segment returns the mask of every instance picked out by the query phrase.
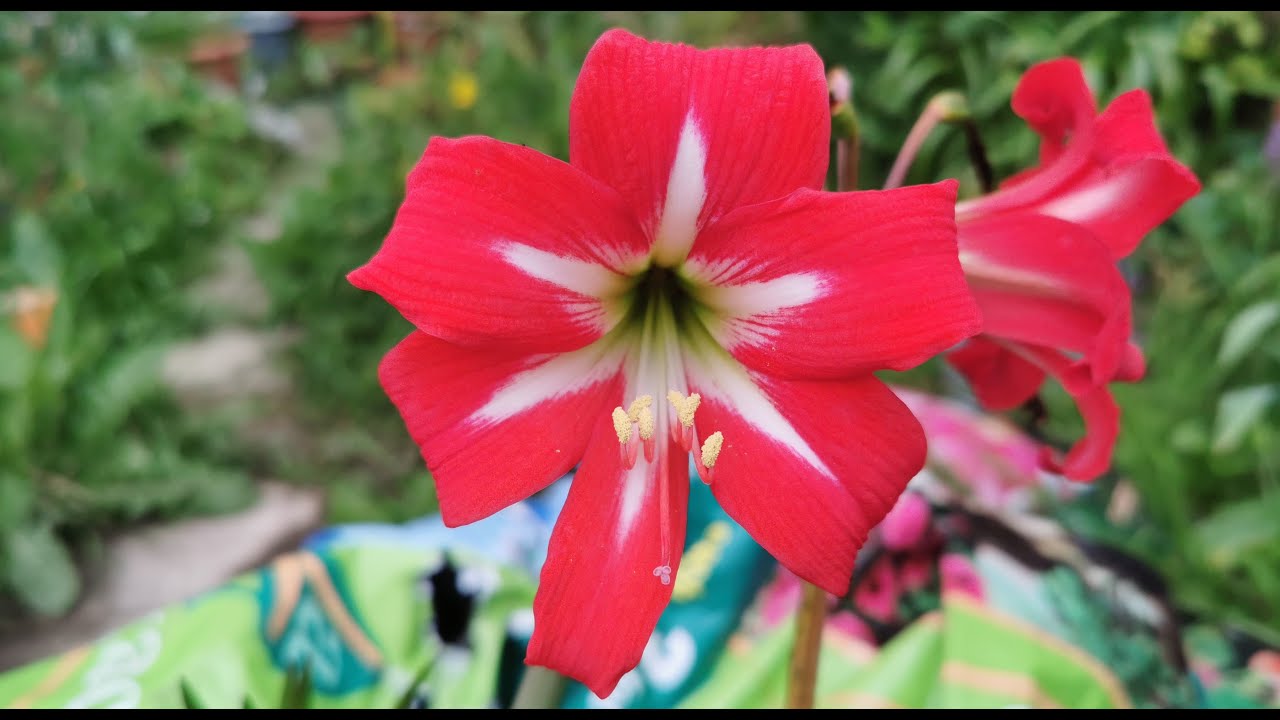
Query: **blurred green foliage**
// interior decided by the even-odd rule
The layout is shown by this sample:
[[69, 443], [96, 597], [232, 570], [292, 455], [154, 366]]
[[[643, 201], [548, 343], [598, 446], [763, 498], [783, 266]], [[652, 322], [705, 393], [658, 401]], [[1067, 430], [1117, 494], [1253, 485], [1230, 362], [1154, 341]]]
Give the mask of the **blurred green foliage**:
[[7, 321], [0, 329], [0, 588], [37, 613], [65, 612], [77, 598], [78, 576], [67, 542], [81, 547], [107, 528], [159, 516], [226, 511], [244, 505], [253, 495], [248, 477], [224, 460], [234, 455], [229, 434], [197, 416], [181, 413], [159, 384], [165, 345], [202, 325], [201, 312], [185, 301], [182, 288], [208, 266], [208, 252], [222, 239], [231, 221], [257, 201], [272, 165], [269, 149], [250, 135], [244, 108], [235, 97], [214, 95], [179, 60], [143, 52], [142, 41], [179, 42], [186, 25], [164, 15], [146, 19], [123, 13], [46, 13], [35, 21], [21, 13], [2, 13], [0, 23], [0, 102], [6, 110], [0, 133], [0, 292], [23, 286], [52, 289], [58, 296], [45, 345], [28, 341]]
[[[269, 188], [284, 209], [280, 236], [246, 246], [272, 300], [269, 322], [302, 331], [288, 359], [301, 405], [287, 408], [306, 428], [311, 447], [278, 453], [268, 471], [329, 486], [333, 520], [406, 519], [432, 507], [431, 485], [391, 405], [377, 386], [376, 364], [409, 326], [378, 298], [351, 288], [344, 275], [376, 252], [402, 198], [404, 178], [432, 135], [484, 134], [566, 158], [569, 99], [583, 56], [602, 31], [620, 25], [649, 37], [708, 45], [811, 42], [828, 63], [850, 69], [863, 140], [861, 186], [878, 186], [907, 131], [930, 97], [947, 89], [966, 94], [999, 178], [1034, 162], [1037, 139], [1009, 109], [1010, 92], [1029, 64], [1065, 54], [1080, 58], [1101, 103], [1134, 86], [1150, 91], [1171, 150], [1204, 181], [1205, 191], [1147, 239], [1125, 266], [1135, 285], [1136, 325], [1151, 367], [1143, 383], [1115, 388], [1125, 414], [1115, 473], [1140, 489], [1144, 510], [1131, 525], [1111, 526], [1087, 506], [1062, 510], [1072, 527], [1139, 552], [1163, 568], [1185, 606], [1267, 632], [1280, 614], [1280, 546], [1272, 508], [1280, 509], [1280, 298], [1280, 195], [1260, 156], [1272, 104], [1280, 94], [1280, 16], [1273, 12], [605, 12], [415, 13], [420, 32], [403, 45], [391, 14], [370, 18], [346, 44], [321, 47], [296, 36], [292, 63], [267, 79], [266, 98], [285, 105], [318, 104], [338, 119], [337, 148], [300, 183], [280, 183], [267, 152], [246, 133], [243, 103], [210, 92], [173, 61], [139, 59], [137, 45], [185, 48], [190, 28], [168, 13], [101, 19], [61, 13], [43, 35], [93, 36], [91, 61], [64, 50], [80, 42], [26, 39], [13, 17], [1, 17], [4, 55], [0, 81], [9, 112], [0, 123], [0, 228], [7, 246], [0, 258], [0, 289], [53, 277], [63, 293], [47, 349], [34, 353], [0, 328], [0, 354], [26, 359], [1, 367], [0, 512], [5, 577], [63, 583], [48, 568], [71, 562], [61, 543], [111, 522], [238, 503], [244, 477], [168, 486], [150, 478], [215, 477], [172, 470], [193, 465], [213, 474], [237, 446], [229, 436], [177, 411], [154, 385], [155, 348], [199, 326], [203, 317], [182, 302], [180, 288], [209, 262], [205, 250]], [[978, 191], [959, 131], [941, 129], [926, 143], [907, 180], [960, 177], [964, 194]], [[1049, 387], [1050, 435], [1064, 442], [1080, 434], [1079, 420], [1065, 395]], [[1116, 477], [1100, 480], [1092, 508], [1102, 508]], [[911, 379], [937, 386], [936, 363]]]

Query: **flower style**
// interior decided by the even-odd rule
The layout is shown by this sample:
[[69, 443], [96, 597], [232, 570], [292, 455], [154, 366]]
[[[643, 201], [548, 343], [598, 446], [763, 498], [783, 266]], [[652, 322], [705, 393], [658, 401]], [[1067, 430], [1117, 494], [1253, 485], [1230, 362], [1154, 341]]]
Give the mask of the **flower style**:
[[960, 270], [954, 232], [955, 181], [885, 192], [823, 193], [831, 126], [823, 63], [809, 46], [708, 50], [648, 41], [616, 29], [601, 37], [585, 59], [570, 106], [570, 164], [490, 138], [432, 139], [407, 183], [407, 196], [380, 251], [349, 280], [382, 296], [417, 328], [381, 362], [380, 379], [434, 475], [444, 522], [453, 527], [480, 519], [539, 490], [578, 465], [543, 566], [527, 660], [578, 678], [603, 698], [637, 662], [672, 591], [684, 542], [690, 459], [728, 513], [788, 568], [832, 593], [846, 593], [856, 552], [924, 462], [925, 437], [911, 412], [871, 372], [912, 367], [977, 331], [980, 319]]
[[949, 360], [969, 381], [980, 403], [990, 410], [1012, 409], [1034, 396], [1047, 376], [1055, 378], [1074, 399], [1087, 425], [1086, 435], [1063, 458], [1046, 448], [1041, 463], [1073, 480], [1093, 480], [1108, 468], [1118, 431], [1119, 411], [1106, 385], [1110, 381], [1137, 381], [1146, 369], [1141, 350], [1131, 342], [1131, 294], [1115, 262], [1129, 254], [1147, 234], [1199, 191], [1198, 179], [1169, 153], [1154, 123], [1150, 97], [1141, 89], [1121, 94], [1100, 115], [1078, 62], [1068, 57], [1035, 65], [1023, 76], [1012, 97], [1012, 107], [1042, 138], [1040, 166], [1011, 177], [996, 193], [958, 204], [956, 210], [961, 261], [984, 318], [983, 333], [947, 355]]

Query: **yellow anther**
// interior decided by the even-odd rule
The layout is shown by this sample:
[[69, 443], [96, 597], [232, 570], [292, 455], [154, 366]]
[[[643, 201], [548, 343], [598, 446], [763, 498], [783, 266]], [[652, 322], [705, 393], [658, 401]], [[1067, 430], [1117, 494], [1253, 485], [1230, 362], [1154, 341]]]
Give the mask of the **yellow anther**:
[[701, 452], [701, 459], [703, 466], [709, 469], [713, 467], [721, 451], [724, 439], [721, 432], [717, 431], [704, 440]]
[[667, 398], [676, 411], [678, 420], [682, 427], [687, 428], [692, 427], [695, 413], [700, 403], [700, 394], [694, 393], [687, 397], [682, 396], [677, 390], [671, 390], [668, 394]]
[[667, 398], [670, 403], [676, 410], [678, 412], [684, 400], [683, 394], [673, 389], [668, 392]]
[[[646, 441], [651, 440], [654, 434], [655, 424], [654, 414], [651, 409], [646, 405], [639, 409], [637, 423], [641, 439]], [[651, 396], [644, 396], [644, 398], [651, 400]]]
[[685, 398], [682, 407], [678, 408], [678, 417], [679, 421], [683, 427], [692, 427], [694, 415], [700, 404], [700, 394], [694, 393]]
[[617, 407], [613, 411], [611, 415], [615, 431], [621, 444], [625, 445], [630, 441], [632, 433], [632, 422], [627, 413], [621, 407]]
[[642, 411], [651, 407], [653, 402], [653, 397], [650, 395], [640, 395], [630, 405], [627, 411], [628, 416], [632, 422], [639, 423]]

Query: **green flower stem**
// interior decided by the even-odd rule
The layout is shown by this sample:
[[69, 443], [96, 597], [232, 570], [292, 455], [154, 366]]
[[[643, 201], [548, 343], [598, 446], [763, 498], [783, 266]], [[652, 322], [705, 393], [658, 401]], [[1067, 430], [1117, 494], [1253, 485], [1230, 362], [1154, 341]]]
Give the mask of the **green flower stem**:
[[832, 106], [832, 133], [836, 140], [836, 175], [837, 191], [855, 190], [857, 186], [860, 151], [860, 136], [858, 120], [852, 101], [853, 79], [843, 67], [837, 67], [830, 72], [828, 77]]
[[788, 678], [787, 699], [787, 709], [811, 709], [814, 704], [822, 630], [825, 623], [827, 596], [825, 591], [805, 581], [800, 607], [797, 614], [795, 639], [792, 651]]
[[512, 709], [558, 708], [568, 680], [555, 671], [543, 667], [530, 665], [526, 667], [512, 703]]
[[965, 132], [967, 149], [971, 163], [978, 178], [982, 194], [988, 194], [994, 191], [995, 187], [993, 170], [987, 155], [978, 126], [972, 117], [966, 117], [963, 123]]
[[933, 97], [913, 126], [896, 159], [884, 186], [886, 190], [902, 186], [911, 165], [919, 151], [935, 127], [941, 123], [965, 123], [971, 119], [964, 96], [954, 92], [943, 92]]

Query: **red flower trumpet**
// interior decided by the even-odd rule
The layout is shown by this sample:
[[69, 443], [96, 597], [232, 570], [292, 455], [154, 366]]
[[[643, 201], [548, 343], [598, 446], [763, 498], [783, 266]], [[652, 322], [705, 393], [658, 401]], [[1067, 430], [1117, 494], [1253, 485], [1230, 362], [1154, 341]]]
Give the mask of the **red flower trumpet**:
[[998, 191], [956, 206], [961, 262], [984, 319], [983, 333], [947, 355], [949, 362], [967, 378], [980, 403], [989, 410], [1008, 410], [1033, 398], [1048, 375], [1056, 379], [1074, 399], [1087, 425], [1086, 435], [1063, 456], [1046, 448], [1042, 464], [1074, 480], [1091, 481], [1108, 469], [1119, 428], [1119, 412], [1106, 383], [1138, 380], [1145, 371], [1144, 355], [1131, 341], [1131, 301], [1129, 289], [1116, 264], [1136, 247], [1144, 236], [1200, 190], [1198, 179], [1169, 153], [1154, 123], [1150, 97], [1141, 89], [1119, 95], [1100, 115], [1079, 65], [1073, 58], [1037, 64], [1024, 75], [1014, 93], [1011, 106], [1042, 138], [1040, 165], [1008, 179]]

